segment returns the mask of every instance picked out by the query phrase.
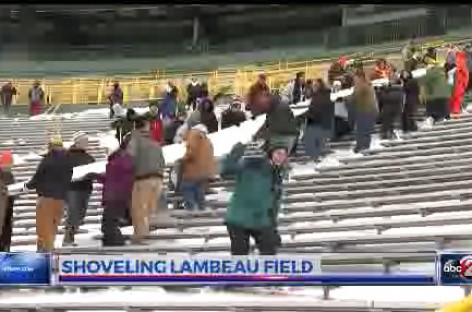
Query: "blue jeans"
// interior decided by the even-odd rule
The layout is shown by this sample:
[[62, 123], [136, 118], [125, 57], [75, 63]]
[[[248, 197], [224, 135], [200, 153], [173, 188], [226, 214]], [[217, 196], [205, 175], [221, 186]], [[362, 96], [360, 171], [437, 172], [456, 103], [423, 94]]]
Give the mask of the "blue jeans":
[[165, 191], [162, 191], [161, 194], [160, 198], [158, 200], [158, 207], [161, 209], [168, 209], [168, 202], [167, 195]]
[[325, 148], [326, 140], [327, 136], [329, 136], [329, 131], [325, 130], [321, 126], [308, 124], [305, 129], [304, 137], [305, 151], [306, 155], [310, 157], [321, 157]]
[[88, 206], [90, 195], [90, 191], [78, 191], [72, 190], [67, 193], [66, 203], [67, 205], [67, 211], [66, 226], [77, 227], [81, 225], [85, 217]]
[[369, 149], [371, 142], [371, 136], [374, 132], [375, 128], [376, 116], [372, 113], [356, 113], [356, 144], [355, 151], [358, 152]]
[[202, 211], [205, 207], [205, 183], [202, 181], [182, 181], [181, 186], [181, 190], [183, 198], [184, 205], [187, 210], [193, 210], [197, 207]]

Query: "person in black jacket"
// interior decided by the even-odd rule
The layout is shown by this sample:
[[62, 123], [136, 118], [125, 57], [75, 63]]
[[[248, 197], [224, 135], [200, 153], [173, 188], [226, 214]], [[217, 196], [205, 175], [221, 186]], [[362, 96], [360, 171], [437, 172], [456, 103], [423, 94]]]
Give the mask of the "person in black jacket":
[[297, 74], [296, 72], [296, 77], [293, 83], [292, 92], [291, 97], [292, 95], [292, 103], [290, 104], [295, 104], [300, 102], [304, 100], [305, 88], [305, 73], [303, 72], [298, 72]]
[[389, 85], [382, 86], [378, 88], [377, 95], [378, 101], [381, 108], [380, 116], [381, 124], [381, 135], [382, 139], [392, 139], [394, 134], [395, 126], [401, 113], [402, 109], [403, 93], [403, 89], [401, 85], [391, 84], [387, 84]]
[[229, 108], [225, 110], [222, 114], [221, 121], [221, 128], [224, 129], [233, 126], [239, 126], [242, 122], [246, 121], [246, 116], [244, 112], [241, 110], [242, 106], [240, 101], [236, 99], [231, 102]]
[[315, 161], [321, 157], [325, 151], [326, 140], [332, 136], [334, 124], [334, 103], [330, 100], [331, 90], [327, 87], [322, 79], [317, 79], [314, 84], [314, 92], [308, 109], [306, 113], [306, 126], [304, 134], [305, 149], [307, 156], [311, 157]]
[[218, 130], [218, 121], [214, 112], [214, 105], [212, 101], [208, 98], [204, 98], [201, 102], [199, 107], [200, 115], [200, 122], [205, 125], [209, 133], [217, 132]]
[[36, 211], [37, 252], [49, 252], [53, 250], [59, 224], [61, 223], [66, 198], [68, 193], [73, 172], [64, 149], [62, 139], [59, 137], [55, 136], [50, 139], [48, 146], [48, 151], [38, 166], [36, 171], [32, 178], [25, 184], [25, 190], [31, 189], [35, 189], [38, 196]]
[[191, 82], [188, 84], [187, 89], [187, 109], [192, 108], [192, 110], [196, 110], [197, 99], [201, 97], [202, 90], [202, 86], [200, 82], [196, 77], [192, 77]]
[[402, 114], [401, 118], [402, 122], [402, 130], [406, 133], [411, 131], [415, 131], [418, 129], [414, 117], [417, 112], [417, 109], [420, 103], [420, 87], [417, 80], [413, 78], [411, 72], [406, 71], [402, 71], [400, 76], [400, 80], [403, 86], [404, 98], [402, 109]]
[[314, 90], [313, 89], [313, 80], [309, 79], [305, 81], [306, 82], [304, 90], [304, 99], [307, 100], [311, 99], [313, 95]]
[[[88, 206], [89, 199], [93, 188], [92, 180], [88, 179], [71, 182], [66, 200], [67, 208], [67, 215], [65, 229], [65, 233], [63, 242], [63, 246], [66, 246], [74, 244], [76, 234], [85, 217]], [[88, 146], [88, 136], [83, 132], [78, 132], [73, 135], [73, 144], [69, 149], [67, 153], [68, 160], [72, 168], [92, 163], [96, 160], [92, 156], [88, 154], [86, 150]]]
[[[268, 112], [267, 111], [266, 121], [264, 125], [255, 136], [263, 139], [268, 142], [272, 139], [286, 141], [287, 143], [287, 149], [292, 156], [296, 151], [299, 133], [299, 130], [297, 126], [297, 122], [289, 105], [282, 102], [279, 96], [272, 95], [270, 98], [270, 104]], [[263, 149], [267, 148], [266, 143]]]
[[135, 120], [137, 117], [137, 113], [132, 108], [128, 108], [126, 112], [126, 116], [125, 117], [121, 117], [114, 121], [113, 121], [111, 125], [113, 129], [116, 129], [116, 134], [115, 136], [120, 144], [123, 142], [123, 138], [134, 129], [134, 124]]

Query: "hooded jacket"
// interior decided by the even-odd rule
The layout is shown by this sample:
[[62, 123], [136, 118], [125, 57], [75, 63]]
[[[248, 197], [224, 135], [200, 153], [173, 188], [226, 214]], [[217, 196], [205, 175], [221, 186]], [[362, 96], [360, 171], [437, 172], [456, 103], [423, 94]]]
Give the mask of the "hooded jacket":
[[467, 57], [465, 52], [460, 51], [456, 53], [456, 69], [454, 82], [454, 86], [451, 97], [449, 102], [450, 112], [456, 114], [461, 113], [461, 103], [463, 99], [469, 80], [469, 72], [467, 66]]
[[269, 160], [266, 156], [259, 156], [241, 157], [244, 152], [244, 146], [242, 152], [233, 148], [232, 152], [222, 160], [221, 169], [221, 176], [236, 176], [236, 185], [228, 208], [226, 212], [225, 220], [228, 225], [242, 227], [246, 229], [259, 229], [277, 226], [277, 217], [280, 206], [282, 187], [282, 172], [271, 164]]
[[197, 125], [188, 131], [185, 137], [186, 151], [181, 161], [182, 179], [186, 181], [198, 181], [210, 178], [211, 177], [216, 174], [216, 162], [215, 162], [213, 146], [207, 135], [204, 125]]
[[207, 129], [209, 133], [217, 132], [218, 130], [218, 121], [214, 112], [214, 106], [213, 102], [209, 99], [205, 99], [200, 105], [199, 107], [200, 115], [200, 121]]

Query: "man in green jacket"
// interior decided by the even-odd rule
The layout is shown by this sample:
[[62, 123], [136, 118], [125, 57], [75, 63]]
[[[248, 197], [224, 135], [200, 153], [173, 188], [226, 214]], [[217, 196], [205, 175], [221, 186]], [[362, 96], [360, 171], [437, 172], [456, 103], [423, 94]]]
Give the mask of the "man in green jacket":
[[277, 220], [281, 200], [283, 168], [288, 159], [287, 142], [283, 140], [271, 140], [268, 145], [267, 154], [263, 156], [242, 157], [246, 148], [241, 144], [236, 145], [228, 156], [222, 161], [221, 172], [222, 177], [231, 175], [236, 176], [236, 184], [225, 218], [227, 228], [231, 243], [231, 255], [248, 255], [250, 250], [249, 238], [253, 237], [261, 255], [275, 255], [280, 244], [280, 238], [277, 232]]
[[427, 69], [426, 75], [420, 78], [419, 82], [426, 104], [427, 116], [432, 118], [436, 122], [449, 117], [449, 110], [448, 103], [451, 93], [450, 87], [448, 85], [447, 78], [441, 66], [433, 66]]

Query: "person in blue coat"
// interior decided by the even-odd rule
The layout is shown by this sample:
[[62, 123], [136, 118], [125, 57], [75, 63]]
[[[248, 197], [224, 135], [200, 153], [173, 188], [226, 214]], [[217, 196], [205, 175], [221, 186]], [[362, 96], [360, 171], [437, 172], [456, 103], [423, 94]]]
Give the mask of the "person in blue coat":
[[177, 99], [178, 91], [176, 87], [172, 87], [170, 91], [171, 92], [167, 92], [161, 105], [159, 108], [164, 125], [168, 125], [169, 124], [176, 118], [177, 104]]

